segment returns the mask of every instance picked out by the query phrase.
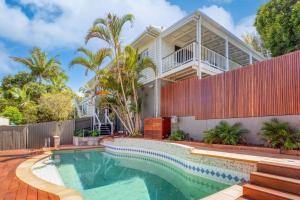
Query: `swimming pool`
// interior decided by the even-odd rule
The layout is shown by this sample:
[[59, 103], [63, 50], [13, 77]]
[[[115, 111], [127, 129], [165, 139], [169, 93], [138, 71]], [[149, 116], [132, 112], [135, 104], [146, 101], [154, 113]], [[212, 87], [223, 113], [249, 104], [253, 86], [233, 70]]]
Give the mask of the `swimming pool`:
[[126, 154], [107, 151], [103, 149], [93, 149], [95, 150], [73, 151], [55, 151], [51, 158], [58, 171], [65, 186], [79, 191], [86, 200], [106, 199], [113, 200], [157, 200], [161, 199], [166, 200], [171, 200], [200, 199], [221, 190], [226, 188], [231, 185], [212, 180], [199, 176], [193, 175], [165, 161], [151, 157], [134, 154]]

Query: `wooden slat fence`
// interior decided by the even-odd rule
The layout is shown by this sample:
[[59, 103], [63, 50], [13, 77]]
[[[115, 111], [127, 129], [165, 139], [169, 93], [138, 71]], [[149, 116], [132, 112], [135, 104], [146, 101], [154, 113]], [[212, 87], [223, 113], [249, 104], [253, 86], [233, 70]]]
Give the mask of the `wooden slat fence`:
[[67, 120], [69, 121], [55, 122], [48, 122], [36, 124], [29, 124], [28, 127], [28, 148], [40, 148], [45, 146], [45, 140], [46, 138], [50, 138], [50, 145], [53, 146], [53, 136], [58, 135], [56, 136], [60, 136], [60, 142], [62, 145], [65, 144], [72, 144], [73, 142], [73, 135], [75, 128], [75, 124], [74, 120]]
[[270, 116], [291, 115], [300, 115], [300, 51], [299, 51], [266, 61], [261, 62], [217, 75], [199, 79], [195, 77], [164, 86], [161, 91], [161, 116], [196, 116], [196, 119], [218, 119], [248, 117]]
[[45, 146], [45, 139], [50, 138], [51, 147], [53, 144], [53, 136], [57, 135], [60, 136], [61, 143], [62, 145], [67, 144], [73, 144], [73, 135], [75, 128], [75, 120], [67, 120], [69, 121], [55, 122], [48, 122], [35, 124], [31, 124], [22, 126], [0, 126], [0, 150], [21, 149], [26, 149], [26, 148], [30, 149], [41, 148]]
[[28, 127], [26, 126], [0, 126], [0, 150], [22, 149], [26, 149], [27, 145], [27, 137]]

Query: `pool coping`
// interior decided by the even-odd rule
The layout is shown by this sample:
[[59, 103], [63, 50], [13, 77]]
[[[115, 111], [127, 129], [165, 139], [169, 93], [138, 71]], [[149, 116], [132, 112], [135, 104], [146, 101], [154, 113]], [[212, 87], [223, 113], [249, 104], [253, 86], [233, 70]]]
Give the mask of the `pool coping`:
[[42, 154], [37, 156], [35, 156], [26, 160], [19, 165], [16, 170], [16, 177], [25, 183], [37, 189], [56, 195], [61, 199], [59, 200], [83, 200], [83, 198], [79, 192], [75, 190], [62, 186], [57, 185], [49, 182], [37, 176], [32, 172], [32, 168], [37, 162], [46, 158], [52, 155], [52, 151], [46, 151]]

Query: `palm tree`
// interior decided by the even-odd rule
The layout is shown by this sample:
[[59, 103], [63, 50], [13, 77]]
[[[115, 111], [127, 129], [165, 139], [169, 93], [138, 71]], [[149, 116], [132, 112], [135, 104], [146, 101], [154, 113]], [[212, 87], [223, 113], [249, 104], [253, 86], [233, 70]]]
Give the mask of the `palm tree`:
[[31, 53], [31, 57], [26, 58], [12, 57], [11, 58], [15, 61], [21, 63], [31, 70], [31, 75], [39, 80], [41, 83], [43, 79], [47, 81], [49, 81], [51, 76], [55, 76], [61, 72], [60, 67], [60, 63], [55, 57], [48, 59], [47, 54], [40, 49], [38, 48], [33, 48], [30, 53]]
[[95, 53], [85, 48], [82, 47], [77, 49], [77, 52], [79, 52], [83, 53], [86, 57], [77, 57], [72, 60], [70, 64], [70, 66], [76, 65], [77, 64], [82, 65], [86, 68], [85, 75], [87, 75], [89, 71], [92, 71], [96, 73], [100, 68], [102, 64], [105, 59], [106, 58], [111, 56], [111, 50], [107, 48], [104, 48], [99, 50]]
[[132, 24], [134, 19], [134, 16], [130, 14], [127, 14], [121, 17], [119, 17], [113, 14], [109, 13], [108, 13], [106, 17], [107, 18], [99, 18], [95, 20], [93, 25], [88, 32], [88, 33], [85, 39], [87, 43], [91, 38], [97, 38], [104, 41], [111, 47], [114, 49], [114, 57], [118, 58], [118, 56], [121, 52], [121, 44], [120, 39], [123, 28], [126, 23], [129, 22]]

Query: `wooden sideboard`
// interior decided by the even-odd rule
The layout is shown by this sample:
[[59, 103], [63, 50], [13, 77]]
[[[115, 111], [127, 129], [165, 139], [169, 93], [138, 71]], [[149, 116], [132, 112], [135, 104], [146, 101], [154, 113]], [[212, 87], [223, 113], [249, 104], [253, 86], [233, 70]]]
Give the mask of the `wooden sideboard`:
[[145, 138], [158, 139], [164, 139], [169, 137], [171, 130], [171, 118], [167, 117], [160, 117], [158, 118], [145, 118], [144, 121], [144, 136]]

